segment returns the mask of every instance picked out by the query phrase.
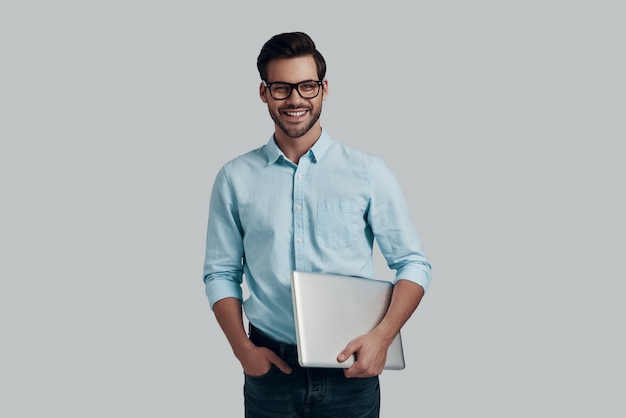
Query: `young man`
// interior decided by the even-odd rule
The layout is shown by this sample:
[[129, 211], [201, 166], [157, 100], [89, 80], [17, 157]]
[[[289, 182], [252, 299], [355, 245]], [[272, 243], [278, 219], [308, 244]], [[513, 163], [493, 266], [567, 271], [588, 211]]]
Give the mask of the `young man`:
[[[328, 91], [325, 61], [307, 34], [297, 32], [276, 35], [262, 47], [257, 63], [261, 79], [259, 93], [275, 124], [274, 133], [267, 144], [224, 164], [215, 181], [210, 203], [204, 278], [208, 298], [215, 315], [245, 373], [244, 398], [247, 417], [327, 416], [332, 417], [378, 417], [380, 404], [378, 375], [383, 371], [388, 346], [418, 305], [430, 281], [430, 268], [397, 181], [381, 160], [336, 142], [322, 129], [319, 119]], [[392, 302], [382, 322], [370, 333], [354, 339], [338, 356], [339, 362], [356, 353], [357, 361], [348, 369], [301, 368], [297, 362], [296, 342], [289, 274], [294, 270], [312, 271], [373, 278], [372, 251], [375, 238], [390, 268], [397, 270]], [[251, 294], [242, 304], [251, 327], [249, 336], [243, 326], [241, 285], [244, 274]]]

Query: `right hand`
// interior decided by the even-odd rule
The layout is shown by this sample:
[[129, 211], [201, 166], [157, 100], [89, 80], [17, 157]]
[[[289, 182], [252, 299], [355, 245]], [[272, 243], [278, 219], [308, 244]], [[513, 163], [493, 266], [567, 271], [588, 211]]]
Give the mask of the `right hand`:
[[243, 367], [244, 373], [250, 376], [261, 376], [267, 373], [273, 365], [286, 374], [291, 374], [292, 371], [285, 361], [281, 359], [278, 355], [269, 349], [264, 347], [260, 347], [252, 345], [241, 353], [238, 358]]

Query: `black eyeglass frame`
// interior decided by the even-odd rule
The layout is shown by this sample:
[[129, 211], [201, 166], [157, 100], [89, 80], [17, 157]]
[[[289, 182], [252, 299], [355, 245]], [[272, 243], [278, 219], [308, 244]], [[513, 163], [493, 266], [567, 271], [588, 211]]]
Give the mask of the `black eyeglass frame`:
[[[263, 84], [269, 91], [271, 97], [275, 100], [285, 100], [290, 97], [294, 89], [294, 88], [303, 99], [312, 99], [317, 97], [322, 89], [321, 88], [323, 84], [323, 80], [306, 80], [296, 83], [290, 83], [279, 81], [271, 83], [268, 83], [264, 80], [262, 80]], [[307, 83], [312, 83], [311, 82], [318, 83], [318, 88], [317, 93], [311, 97], [307, 97], [303, 96], [299, 89], [299, 85]], [[277, 84], [288, 86], [290, 89], [286, 97], [282, 98], [276, 98], [272, 95], [271, 86]]]

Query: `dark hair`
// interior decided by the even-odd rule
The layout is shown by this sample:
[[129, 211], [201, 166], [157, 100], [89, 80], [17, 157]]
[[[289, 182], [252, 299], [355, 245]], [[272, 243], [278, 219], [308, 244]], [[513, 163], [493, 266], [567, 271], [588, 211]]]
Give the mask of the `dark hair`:
[[267, 81], [267, 68], [268, 64], [272, 59], [283, 58], [292, 58], [312, 55], [316, 63], [319, 80], [323, 80], [326, 72], [326, 63], [321, 53], [317, 50], [314, 42], [308, 35], [302, 32], [292, 32], [290, 33], [284, 33], [273, 36], [270, 40], [265, 43], [257, 59], [257, 66], [261, 79]]

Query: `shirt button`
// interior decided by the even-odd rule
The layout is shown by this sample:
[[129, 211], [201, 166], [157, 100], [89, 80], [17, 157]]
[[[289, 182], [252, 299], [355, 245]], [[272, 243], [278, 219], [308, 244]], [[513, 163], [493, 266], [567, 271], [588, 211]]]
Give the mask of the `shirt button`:
[[299, 238], [295, 241], [299, 244], [303, 243], [302, 242], [302, 240], [303, 239]]
[[299, 205], [295, 205], [295, 209], [298, 210], [302, 209], [301, 208], [301, 206]]

